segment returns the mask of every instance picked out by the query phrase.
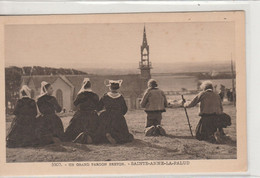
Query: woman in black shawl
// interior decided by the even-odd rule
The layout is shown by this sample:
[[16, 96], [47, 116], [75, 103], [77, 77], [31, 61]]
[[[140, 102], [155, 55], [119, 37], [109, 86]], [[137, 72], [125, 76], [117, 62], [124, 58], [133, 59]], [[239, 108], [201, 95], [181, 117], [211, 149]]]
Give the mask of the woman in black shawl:
[[7, 147], [19, 147], [30, 146], [34, 145], [35, 137], [34, 130], [35, 132], [35, 119], [37, 114], [37, 110], [35, 101], [29, 97], [31, 97], [30, 91], [31, 93], [31, 91], [27, 85], [25, 85], [21, 88], [20, 93], [20, 98], [17, 102], [13, 113], [14, 113], [15, 117], [13, 121], [12, 122], [11, 127], [7, 136], [6, 143], [7, 141]]
[[41, 114], [37, 119], [37, 125], [36, 134], [40, 145], [43, 145], [52, 143], [56, 141], [63, 141], [64, 137], [64, 130], [62, 122], [60, 118], [56, 114], [56, 112], [61, 112], [62, 108], [61, 107], [54, 96], [52, 96], [53, 90], [52, 85], [44, 81], [41, 84], [41, 94], [37, 100], [37, 104], [39, 111]]
[[95, 137], [95, 133], [97, 128], [98, 121], [97, 108], [99, 100], [99, 99], [98, 95], [91, 90], [91, 84], [89, 78], [85, 78], [83, 82], [82, 87], [78, 93], [78, 94], [74, 102], [74, 104], [77, 108], [77, 110], [73, 117], [70, 121], [69, 125], [66, 129], [65, 134], [66, 141], [73, 141], [79, 143], [92, 143], [93, 138]]
[[101, 113], [99, 117], [100, 121], [99, 122], [99, 127], [97, 130], [96, 142], [99, 143], [110, 142], [111, 144], [122, 143], [130, 142], [134, 139], [132, 134], [129, 133], [128, 127], [124, 116], [127, 112], [127, 106], [123, 96], [117, 91], [120, 87], [122, 82], [122, 80], [117, 81], [111, 80], [109, 80], [109, 84], [107, 86], [111, 87], [110, 88], [110, 92], [106, 93], [100, 100], [99, 102], [99, 106], [98, 110], [102, 112]]

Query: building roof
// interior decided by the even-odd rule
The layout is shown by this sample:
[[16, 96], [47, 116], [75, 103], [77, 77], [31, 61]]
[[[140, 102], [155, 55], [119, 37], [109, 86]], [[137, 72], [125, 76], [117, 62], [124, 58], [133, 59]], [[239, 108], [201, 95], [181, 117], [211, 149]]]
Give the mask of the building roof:
[[124, 96], [129, 97], [133, 96], [137, 97], [141, 95], [143, 91], [142, 92], [141, 85], [141, 79], [139, 74], [131, 74], [129, 75], [105, 75], [107, 76], [99, 75], [67, 75], [66, 78], [72, 83], [75, 88], [75, 94], [73, 95], [76, 95], [80, 89], [84, 78], [90, 78], [90, 79], [92, 86], [93, 91], [97, 93], [100, 97], [101, 96], [108, 91], [108, 87], [105, 86], [104, 81], [107, 79], [117, 80], [122, 79], [123, 81], [120, 91]]
[[62, 75], [58, 76], [68, 85], [73, 88], [75, 88], [75, 86], [73, 86], [73, 84], [65, 77], [67, 76]]
[[74, 97], [76, 96], [82, 85], [83, 79], [87, 77], [87, 78], [91, 78], [90, 79], [92, 86], [93, 91], [97, 93], [100, 97], [105, 93], [109, 91], [108, 87], [105, 86], [104, 81], [108, 79], [113, 80], [117, 80], [122, 79], [123, 81], [120, 91], [125, 97], [140, 97], [143, 92], [144, 89], [141, 88], [141, 77], [139, 74], [119, 75], [90, 75], [86, 74], [87, 75], [56, 75], [50, 76], [52, 75], [46, 76], [41, 75], [29, 76], [24, 76], [22, 77], [24, 81], [25, 84], [29, 84], [30, 80], [33, 80], [36, 89], [38, 90], [41, 86], [41, 81], [45, 81], [51, 84], [55, 82], [58, 78], [60, 78], [71, 87], [74, 88]]
[[27, 84], [28, 85], [31, 80], [33, 80], [35, 88], [38, 89], [41, 87], [41, 82], [44, 81], [45, 81], [51, 84], [59, 78], [59, 76], [53, 75], [55, 76], [48, 75], [50, 76], [42, 75], [34, 75], [32, 76], [22, 76], [23, 80], [24, 80], [24, 84]]

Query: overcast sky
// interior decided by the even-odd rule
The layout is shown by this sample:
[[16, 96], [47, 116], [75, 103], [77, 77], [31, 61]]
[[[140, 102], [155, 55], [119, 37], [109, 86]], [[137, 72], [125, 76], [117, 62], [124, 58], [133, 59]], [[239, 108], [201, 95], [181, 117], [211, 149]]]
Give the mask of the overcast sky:
[[[6, 26], [5, 33], [5, 62], [6, 66], [14, 65], [17, 66], [30, 66], [37, 65], [55, 67], [68, 67], [72, 68], [87, 67], [109, 67], [113, 68], [133, 66], [137, 65], [140, 59], [140, 46], [142, 42], [144, 22], [139, 24], [91, 24], [69, 25], [12, 25]], [[145, 24], [146, 28], [148, 43], [150, 46], [150, 60], [154, 63], [198, 62], [207, 61], [207, 62], [216, 61], [230, 61], [231, 53], [234, 53], [234, 23], [230, 22], [209, 22], [207, 23], [156, 23], [152, 24], [148, 23]]]

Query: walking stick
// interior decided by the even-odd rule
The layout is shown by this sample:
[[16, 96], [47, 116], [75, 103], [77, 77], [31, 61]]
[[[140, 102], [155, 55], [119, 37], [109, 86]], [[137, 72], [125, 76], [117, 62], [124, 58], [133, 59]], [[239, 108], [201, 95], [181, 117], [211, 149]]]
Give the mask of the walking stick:
[[[184, 109], [188, 123], [190, 131], [190, 132], [193, 138], [193, 135], [190, 123], [187, 111], [185, 107], [184, 108]], [[185, 96], [181, 95], [183, 101], [185, 101], [184, 97]]]

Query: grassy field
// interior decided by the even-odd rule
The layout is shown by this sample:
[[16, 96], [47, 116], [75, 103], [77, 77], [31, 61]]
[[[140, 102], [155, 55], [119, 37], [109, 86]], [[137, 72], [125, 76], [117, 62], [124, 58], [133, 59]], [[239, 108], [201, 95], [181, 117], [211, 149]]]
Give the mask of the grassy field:
[[[224, 105], [224, 111], [232, 117], [232, 125], [225, 129], [225, 133], [230, 136], [232, 140], [226, 144], [211, 144], [204, 141], [199, 141], [191, 137], [186, 118], [183, 108], [169, 109], [163, 115], [162, 124], [168, 135], [165, 137], [144, 137], [144, 129], [146, 117], [145, 113], [141, 110], [129, 111], [126, 116], [127, 121], [130, 132], [134, 135], [135, 139], [133, 142], [121, 145], [112, 145], [108, 144], [98, 145], [89, 145], [69, 143], [53, 144], [42, 147], [32, 148], [7, 148], [7, 154], [6, 156], [7, 162], [50, 162], [73, 161], [115, 161], [138, 160], [172, 160], [201, 159], [235, 159], [237, 154], [236, 141], [236, 116], [235, 107], [231, 105]], [[188, 112], [193, 130], [195, 134], [196, 125], [199, 121], [198, 108], [190, 108]], [[71, 116], [61, 117], [65, 128], [67, 127]], [[7, 122], [7, 130], [10, 126], [10, 122]]]

